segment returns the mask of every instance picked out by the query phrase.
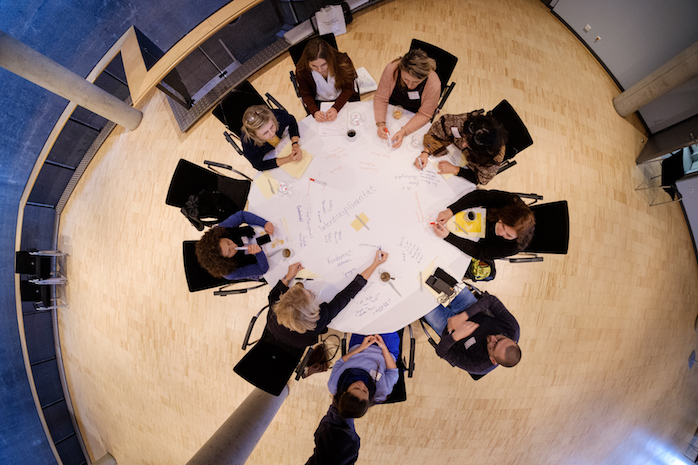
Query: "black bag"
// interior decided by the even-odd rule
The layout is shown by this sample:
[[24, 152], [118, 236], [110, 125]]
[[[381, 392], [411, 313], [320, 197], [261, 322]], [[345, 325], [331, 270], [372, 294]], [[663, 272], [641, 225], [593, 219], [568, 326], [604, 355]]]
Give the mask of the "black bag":
[[211, 226], [221, 222], [239, 210], [239, 207], [228, 197], [216, 191], [212, 192], [205, 190], [201, 190], [198, 194], [189, 196], [188, 200], [181, 209], [182, 214], [195, 226], [197, 230], [202, 231], [205, 226]]

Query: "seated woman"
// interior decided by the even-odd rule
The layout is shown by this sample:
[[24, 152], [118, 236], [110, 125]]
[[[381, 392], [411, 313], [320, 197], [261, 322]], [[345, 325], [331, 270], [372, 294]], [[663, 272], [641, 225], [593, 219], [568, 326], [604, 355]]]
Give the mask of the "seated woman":
[[[338, 114], [348, 100], [358, 100], [359, 96], [354, 88], [354, 81], [356, 74], [353, 64], [347, 54], [341, 53], [322, 39], [317, 38], [308, 42], [297, 64], [296, 73], [299, 90], [302, 100], [308, 111], [319, 122], [334, 121]], [[319, 111], [319, 101], [335, 101], [334, 105], [325, 112]]]
[[424, 135], [424, 149], [420, 155], [415, 161], [415, 166], [420, 170], [426, 165], [429, 154], [438, 157], [447, 154], [446, 147], [452, 143], [463, 152], [467, 161], [467, 168], [457, 167], [446, 161], [439, 161], [439, 173], [446, 173], [455, 174], [477, 184], [485, 185], [496, 175], [505, 156], [508, 133], [489, 111], [486, 115], [482, 109], [473, 112], [456, 115], [444, 115], [433, 123], [429, 131]]
[[365, 336], [352, 335], [349, 352], [334, 364], [327, 387], [333, 396], [333, 403], [315, 432], [315, 450], [305, 465], [333, 464], [350, 465], [356, 463], [360, 446], [360, 439], [355, 430], [353, 418], [361, 418], [372, 404], [383, 402], [392, 391], [399, 377], [396, 360], [399, 349], [399, 337], [396, 333]]
[[266, 233], [271, 234], [275, 231], [273, 224], [258, 216], [246, 211], [239, 211], [207, 231], [196, 245], [195, 251], [199, 264], [213, 276], [225, 278], [230, 280], [251, 279], [257, 279], [267, 272], [269, 268], [266, 256], [258, 244], [249, 244], [246, 251], [235, 248], [245, 246], [241, 237], [254, 237], [254, 232], [251, 226], [239, 226], [243, 223], [250, 225], [263, 226]]
[[[302, 160], [302, 152], [300, 147], [298, 126], [295, 118], [284, 110], [270, 109], [262, 104], [248, 107], [243, 116], [242, 134], [243, 132], [242, 144], [243, 154], [257, 170], [262, 171], [276, 168], [290, 162]], [[264, 160], [264, 156], [277, 146], [286, 128], [288, 128], [292, 146], [292, 152], [289, 156]]]
[[391, 144], [395, 147], [400, 147], [404, 137], [412, 133], [430, 121], [437, 107], [441, 91], [441, 82], [435, 71], [436, 67], [435, 61], [429, 58], [425, 52], [419, 49], [415, 49], [398, 59], [388, 64], [381, 77], [374, 99], [374, 114], [379, 139], [388, 139], [388, 130], [386, 126], [386, 117], [388, 104], [399, 105], [408, 110], [416, 113], [401, 129], [391, 136]]
[[[533, 213], [527, 205], [517, 195], [502, 191], [475, 190], [467, 194], [439, 214], [433, 227], [436, 235], [457, 247], [471, 257], [484, 260], [502, 258], [516, 254], [525, 248], [530, 242], [533, 236], [535, 225], [535, 218]], [[486, 211], [486, 233], [485, 237], [476, 242], [452, 234], [443, 225], [456, 213], [474, 207], [484, 207]]]
[[378, 250], [372, 264], [360, 274], [330, 301], [318, 304], [315, 300], [315, 296], [299, 282], [289, 289], [289, 284], [303, 267], [300, 263], [295, 263], [289, 266], [287, 275], [279, 281], [269, 294], [269, 307], [266, 330], [270, 332], [277, 341], [292, 347], [302, 348], [317, 342], [318, 335], [324, 332], [330, 322], [351, 300], [366, 284], [368, 279], [378, 266], [387, 260], [388, 254]]

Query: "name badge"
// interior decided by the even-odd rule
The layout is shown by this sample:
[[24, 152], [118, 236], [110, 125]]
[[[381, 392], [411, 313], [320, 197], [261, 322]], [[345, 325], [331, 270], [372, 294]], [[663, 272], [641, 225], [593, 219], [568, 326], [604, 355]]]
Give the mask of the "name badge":
[[464, 346], [466, 350], [470, 348], [471, 346], [475, 344], [475, 342], [476, 342], [474, 337], [470, 337], [465, 341]]
[[407, 94], [409, 99], [412, 100], [418, 100], [420, 99], [420, 95], [418, 91], [408, 91]]
[[461, 136], [457, 127], [451, 127], [451, 131], [454, 138], [459, 139], [461, 138]]
[[377, 382], [382, 378], [382, 374], [376, 370], [372, 369], [369, 374], [373, 379], [376, 383]]

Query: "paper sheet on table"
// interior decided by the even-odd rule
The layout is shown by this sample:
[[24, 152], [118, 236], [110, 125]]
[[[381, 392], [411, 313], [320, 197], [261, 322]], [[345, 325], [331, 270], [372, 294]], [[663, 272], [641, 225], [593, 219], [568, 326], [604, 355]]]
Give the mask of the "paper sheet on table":
[[[368, 230], [367, 224], [369, 220], [365, 213], [362, 213], [358, 215], [358, 217], [362, 221], [359, 221], [359, 219], [354, 219], [354, 221], [352, 221], [351, 226], [357, 231], [359, 231], [362, 227], [366, 226]], [[363, 225], [362, 223], [363, 220]]]
[[[465, 167], [467, 163], [466, 158], [460, 150], [452, 144], [447, 147], [447, 155], [440, 157], [431, 157], [430, 160], [438, 172], [438, 163], [441, 161], [447, 161], [453, 165], [457, 167]], [[446, 173], [442, 173], [443, 178], [447, 180], [455, 174]]]
[[295, 278], [302, 281], [303, 280], [311, 279], [313, 280], [317, 280], [321, 277], [319, 275], [307, 269], [302, 269], [296, 274]]
[[[340, 112], [335, 120], [318, 123], [318, 134], [321, 136], [345, 136], [347, 132], [346, 112]], [[320, 111], [325, 112], [333, 106], [334, 102], [321, 102], [320, 107]]]
[[273, 178], [269, 172], [264, 172], [254, 180], [255, 184], [259, 189], [266, 199], [270, 199], [273, 196], [278, 192], [278, 188], [279, 182]]
[[422, 284], [439, 302], [439, 297], [443, 293], [438, 293], [432, 288], [426, 284], [427, 279], [434, 274], [437, 267], [439, 267], [451, 276], [455, 277], [457, 275], [447, 266], [443, 265], [444, 261], [440, 257], [436, 257], [422, 272]]
[[[484, 238], [486, 233], [486, 227], [485, 223], [486, 215], [486, 209], [478, 207], [459, 212], [452, 217], [446, 224], [447, 229], [454, 234], [460, 237], [475, 237]], [[467, 215], [471, 210], [476, 216], [474, 220], [469, 220]]]
[[[303, 174], [309, 165], [313, 158], [313, 156], [308, 152], [302, 149], [302, 157], [301, 161], [297, 162], [293, 162], [287, 163], [281, 166], [281, 169], [290, 175], [296, 178], [300, 178]], [[292, 146], [291, 142], [282, 149], [278, 155], [278, 159], [279, 158], [291, 155]]]
[[364, 94], [370, 92], [376, 91], [378, 86], [375, 80], [366, 69], [365, 67], [361, 67], [356, 69], [357, 77], [355, 81], [359, 87], [360, 94]]

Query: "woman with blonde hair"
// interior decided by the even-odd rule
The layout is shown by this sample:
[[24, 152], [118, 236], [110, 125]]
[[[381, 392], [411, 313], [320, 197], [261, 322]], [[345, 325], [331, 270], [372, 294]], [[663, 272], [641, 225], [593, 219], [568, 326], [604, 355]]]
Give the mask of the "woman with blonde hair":
[[304, 267], [298, 262], [290, 265], [286, 276], [279, 281], [269, 294], [269, 307], [266, 330], [279, 342], [292, 347], [302, 348], [315, 343], [319, 334], [323, 333], [332, 320], [356, 295], [367, 283], [368, 279], [378, 266], [387, 260], [388, 254], [379, 249], [371, 265], [358, 275], [341, 291], [329, 302], [317, 303], [314, 294], [304, 287], [303, 283], [299, 282], [289, 288], [296, 275]]
[[436, 66], [435, 61], [427, 56], [425, 52], [419, 49], [414, 49], [398, 59], [388, 64], [382, 74], [374, 99], [374, 114], [379, 139], [388, 139], [388, 129], [386, 125], [386, 119], [388, 104], [399, 105], [408, 110], [416, 113], [401, 129], [391, 136], [391, 146], [400, 147], [404, 137], [412, 133], [430, 121], [437, 107], [441, 91], [441, 82], [435, 70]]
[[[296, 75], [300, 94], [304, 104], [310, 114], [319, 122], [334, 121], [338, 113], [347, 101], [360, 99], [354, 87], [354, 80], [357, 75], [352, 62], [346, 53], [341, 53], [324, 40], [317, 38], [308, 42], [297, 64]], [[320, 101], [335, 101], [334, 105], [324, 113], [318, 107]]]
[[[262, 171], [276, 168], [290, 162], [300, 161], [302, 157], [302, 151], [300, 147], [298, 126], [295, 118], [284, 110], [271, 109], [264, 105], [256, 105], [248, 108], [243, 115], [242, 134], [243, 155], [247, 158], [255, 169]], [[264, 156], [276, 148], [287, 127], [293, 148], [291, 154], [285, 157], [264, 160]]]

